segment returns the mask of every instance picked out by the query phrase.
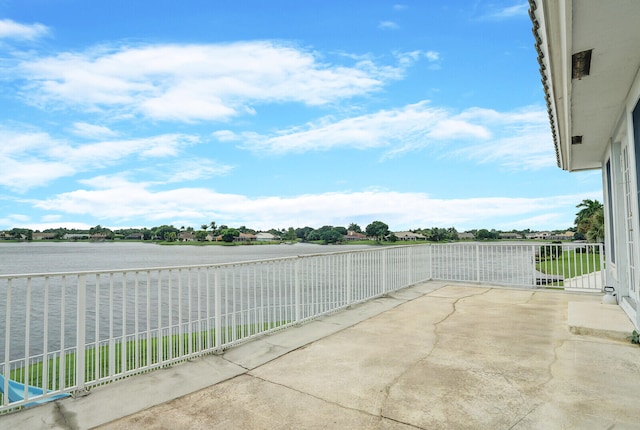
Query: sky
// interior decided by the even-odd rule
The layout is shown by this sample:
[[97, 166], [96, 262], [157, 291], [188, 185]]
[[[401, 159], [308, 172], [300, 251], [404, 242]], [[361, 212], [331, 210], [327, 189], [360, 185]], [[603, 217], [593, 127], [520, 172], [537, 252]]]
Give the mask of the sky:
[[0, 229], [25, 228], [153, 227], [165, 224], [198, 228], [208, 223], [257, 229], [361, 225], [382, 220], [394, 231], [436, 227], [454, 227], [459, 231], [484, 228], [507, 231], [564, 229], [573, 226], [577, 206], [583, 199], [603, 199], [600, 171], [569, 173], [557, 168], [526, 0], [387, 1], [379, 0], [180, 0], [0, 0]]

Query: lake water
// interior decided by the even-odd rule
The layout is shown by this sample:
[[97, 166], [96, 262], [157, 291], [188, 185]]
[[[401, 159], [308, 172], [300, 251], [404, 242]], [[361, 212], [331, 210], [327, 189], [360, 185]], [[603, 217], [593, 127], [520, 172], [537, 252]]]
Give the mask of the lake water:
[[0, 275], [15, 274], [90, 271], [191, 265], [224, 263], [267, 259], [370, 248], [366, 245], [330, 245], [300, 244], [228, 246], [217, 246], [161, 245], [137, 242], [100, 242], [96, 243], [78, 242], [25, 242], [23, 243], [0, 243]]

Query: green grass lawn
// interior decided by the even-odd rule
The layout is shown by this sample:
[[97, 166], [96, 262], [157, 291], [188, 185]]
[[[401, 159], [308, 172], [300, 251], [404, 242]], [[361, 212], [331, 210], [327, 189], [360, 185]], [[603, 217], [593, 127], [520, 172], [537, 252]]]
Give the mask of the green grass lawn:
[[551, 275], [558, 275], [562, 276], [566, 279], [583, 275], [601, 270], [600, 263], [600, 254], [594, 254], [576, 253], [573, 249], [569, 251], [565, 251], [556, 259], [547, 258], [536, 264], [536, 269], [543, 273]]

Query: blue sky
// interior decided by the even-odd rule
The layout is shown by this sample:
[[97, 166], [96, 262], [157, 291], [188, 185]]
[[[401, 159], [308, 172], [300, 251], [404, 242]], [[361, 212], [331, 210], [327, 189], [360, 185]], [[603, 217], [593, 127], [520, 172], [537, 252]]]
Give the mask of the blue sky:
[[557, 168], [525, 0], [412, 1], [254, 0], [232, 1], [104, 0], [0, 0], [0, 228], [112, 227], [199, 226], [210, 222], [261, 229], [332, 225], [366, 224], [379, 219], [395, 230], [436, 227], [515, 229], [562, 229], [572, 226], [577, 204], [586, 198], [602, 200], [600, 172], [567, 173]]

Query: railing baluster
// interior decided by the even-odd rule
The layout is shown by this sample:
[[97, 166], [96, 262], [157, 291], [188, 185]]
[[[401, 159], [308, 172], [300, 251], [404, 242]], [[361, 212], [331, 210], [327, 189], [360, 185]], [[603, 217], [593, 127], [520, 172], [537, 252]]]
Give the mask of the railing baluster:
[[[43, 321], [43, 341], [42, 346], [43, 350], [42, 357], [42, 378], [40, 386], [45, 394], [50, 389], [49, 384], [49, 367], [47, 357], [48, 357], [49, 325], [49, 289], [50, 281], [49, 277], [45, 277], [44, 290], [44, 305], [42, 321]], [[54, 389], [57, 387], [51, 387]]]
[[77, 310], [76, 327], [77, 331], [76, 338], [76, 391], [81, 392], [85, 390], [85, 363], [86, 343], [85, 339], [86, 329], [86, 275], [78, 275], [77, 292]]

